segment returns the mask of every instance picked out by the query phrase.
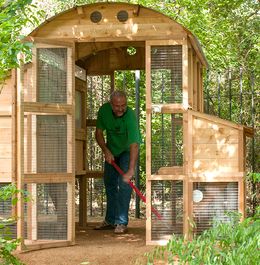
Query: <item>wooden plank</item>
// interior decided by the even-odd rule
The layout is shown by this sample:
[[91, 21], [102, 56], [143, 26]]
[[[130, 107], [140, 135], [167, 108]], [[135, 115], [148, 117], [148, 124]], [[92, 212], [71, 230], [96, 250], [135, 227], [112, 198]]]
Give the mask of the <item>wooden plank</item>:
[[52, 39], [50, 40], [45, 38], [39, 37], [28, 36], [24, 38], [24, 41], [32, 42], [35, 43], [37, 48], [42, 48], [59, 47], [72, 47], [74, 46], [74, 42], [72, 41], [66, 41], [66, 43], [63, 43], [65, 42], [58, 40], [56, 37], [56, 40]]
[[61, 183], [72, 182], [74, 179], [73, 175], [70, 173], [32, 173], [30, 174], [24, 174], [24, 182], [27, 183]]
[[193, 60], [192, 58], [193, 64], [193, 110], [196, 110], [197, 112], [198, 108], [197, 95], [198, 90], [197, 83], [198, 85], [198, 80], [197, 65], [197, 61], [196, 54], [193, 54]]
[[187, 39], [185, 39], [184, 41], [183, 39], [182, 52], [182, 82], [183, 98], [182, 102], [185, 109], [188, 109], [189, 105], [189, 96], [188, 89], [189, 85], [188, 74], [188, 48]]
[[240, 172], [205, 172], [200, 173], [194, 173], [190, 174], [190, 178], [189, 176], [190, 181], [195, 182], [235, 182], [239, 181], [244, 178], [244, 174]]
[[0, 183], [11, 183], [12, 181], [12, 172], [1, 172], [1, 169], [0, 172]]
[[5, 117], [0, 117], [0, 129], [7, 129], [5, 128], [9, 129], [12, 128], [12, 119], [13, 118], [9, 117], [3, 116]]
[[208, 144], [216, 145], [219, 147], [226, 144], [232, 144], [234, 145], [238, 143], [238, 133], [239, 132], [230, 130], [230, 132], [228, 133], [226, 133], [229, 130], [225, 130], [225, 133], [221, 132], [222, 131], [216, 131], [212, 129], [193, 129], [193, 144], [195, 145]]
[[[24, 74], [23, 67], [24, 57], [21, 53], [19, 57], [20, 63], [20, 68], [17, 69], [17, 189], [20, 190], [24, 189], [24, 180], [23, 182], [24, 176], [24, 142], [23, 144], [24, 138], [24, 112], [23, 105], [24, 97], [23, 99], [24, 91]], [[17, 199], [18, 199], [17, 206], [17, 238], [21, 238], [21, 244], [18, 249], [22, 249], [24, 241], [24, 204], [22, 194], [18, 192]]]
[[76, 163], [76, 169], [75, 167], [76, 172], [79, 171], [85, 170], [84, 169], [84, 165], [85, 161], [83, 159], [83, 143], [84, 145], [83, 141], [76, 140], [76, 157], [75, 161], [76, 159], [75, 165]]
[[[12, 144], [12, 128], [0, 128], [0, 136], [1, 134], [0, 140], [0, 144]], [[1, 117], [0, 119], [0, 124], [1, 122]]]
[[80, 178], [79, 179], [79, 215], [79, 225], [82, 227], [86, 227], [87, 223], [87, 187], [87, 179], [84, 177]]
[[188, 52], [188, 82], [188, 100], [189, 108], [193, 108], [193, 78], [194, 78], [193, 71], [193, 60], [192, 49], [189, 49]]
[[70, 104], [66, 104], [48, 103], [30, 102], [25, 102], [24, 105], [24, 112], [31, 112], [41, 114], [57, 114], [55, 115], [62, 114], [66, 114], [71, 115], [72, 113], [72, 109]]
[[174, 166], [172, 167], [161, 167], [159, 168], [157, 174], [155, 175], [159, 174], [157, 175], [182, 175], [183, 173], [183, 167], [178, 166]]
[[62, 247], [71, 246], [75, 245], [76, 244], [70, 241], [62, 241], [64, 240], [54, 241], [52, 242], [48, 240], [48, 241], [39, 240], [35, 241], [25, 240], [25, 247], [23, 248], [23, 252], [25, 252], [29, 251], [45, 249], [50, 248]]
[[4, 142], [4, 144], [0, 143], [0, 159], [11, 159], [12, 157], [12, 145], [9, 143], [5, 144]]
[[146, 109], [151, 112], [160, 113], [181, 113], [185, 112], [188, 108], [187, 106], [183, 106], [183, 104], [175, 103], [173, 104], [151, 104], [151, 107], [147, 107]]
[[11, 173], [12, 171], [12, 159], [10, 158], [0, 158], [0, 172], [2, 172]]
[[213, 172], [234, 172], [238, 171], [237, 159], [194, 159], [193, 162], [193, 171], [194, 173]]
[[165, 40], [167, 39], [163, 40], [148, 40], [146, 41], [146, 45], [151, 46], [163, 45], [161, 46], [169, 45], [184, 45], [182, 44], [186, 43], [184, 39], [183, 38], [181, 39], [173, 39]]
[[198, 123], [194, 122], [194, 127], [199, 128], [200, 128], [201, 124], [204, 121], [202, 120], [206, 120], [212, 123], [215, 123], [224, 125], [235, 129], [239, 129], [243, 128], [243, 126], [230, 121], [225, 120], [215, 116], [204, 113], [199, 112], [191, 110], [188, 111], [191, 112], [194, 117], [194, 120], [198, 121], [196, 122]]
[[246, 156], [245, 148], [246, 142], [245, 135], [243, 130], [239, 130], [238, 135], [238, 150], [236, 154], [237, 155], [238, 163], [238, 167], [240, 172], [245, 172], [246, 170], [246, 162], [245, 164]]
[[238, 150], [238, 144], [234, 144], [230, 143], [226, 144], [218, 144], [212, 143], [214, 144], [194, 144], [193, 147], [193, 158], [196, 159], [216, 159], [221, 158], [221, 159], [225, 158], [230, 159], [236, 159], [239, 154], [239, 158], [240, 157], [240, 153]]
[[[152, 241], [151, 240], [151, 216], [152, 214], [151, 209], [152, 205], [151, 198], [151, 181], [147, 179], [146, 180], [146, 242]], [[147, 177], [150, 178], [150, 176]]]
[[170, 174], [168, 175], [165, 174], [161, 175], [152, 175], [148, 178], [146, 179], [150, 181], [150, 180], [154, 180], [152, 181], [157, 180], [184, 180], [186, 177], [186, 175], [180, 174]]
[[245, 182], [245, 178], [241, 179], [240, 179], [238, 183], [238, 209], [241, 214], [242, 214], [242, 219], [241, 217], [242, 221], [245, 217], [246, 219], [246, 199]]
[[86, 130], [84, 129], [76, 129], [75, 134], [75, 139], [78, 140], [85, 141], [86, 139]]

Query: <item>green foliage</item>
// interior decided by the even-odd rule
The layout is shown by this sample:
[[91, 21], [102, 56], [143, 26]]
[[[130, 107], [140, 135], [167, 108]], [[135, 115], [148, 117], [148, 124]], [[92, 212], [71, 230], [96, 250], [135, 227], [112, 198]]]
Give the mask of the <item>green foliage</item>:
[[0, 83], [2, 83], [9, 73], [10, 69], [19, 67], [18, 54], [22, 52], [30, 57], [31, 49], [31, 44], [27, 42], [20, 41], [25, 37], [22, 34], [22, 29], [29, 25], [38, 25], [38, 18], [43, 13], [40, 11], [35, 12], [35, 7], [36, 6], [32, 5], [32, 0], [20, 0], [10, 1], [0, 0]]
[[[13, 217], [8, 216], [4, 218], [0, 218], [0, 264], [5, 265], [20, 265], [24, 264], [20, 262], [16, 257], [12, 255], [12, 252], [16, 249], [20, 242], [19, 238], [18, 240], [13, 238], [10, 230], [10, 226], [15, 224], [17, 220]], [[13, 206], [17, 203], [17, 196], [19, 193], [23, 196], [27, 196], [26, 192], [17, 189], [15, 185], [11, 184], [12, 185], [7, 185], [0, 188], [0, 201], [10, 201]]]
[[260, 208], [254, 218], [246, 218], [243, 222], [239, 222], [241, 216], [237, 213], [231, 212], [227, 214], [230, 218], [230, 222], [216, 222], [212, 228], [206, 231], [201, 235], [194, 238], [191, 242], [187, 242], [184, 238], [173, 236], [172, 238], [165, 247], [157, 247], [153, 252], [148, 255], [149, 264], [153, 264], [153, 260], [168, 260], [168, 264], [174, 264], [174, 260], [178, 259], [179, 264], [203, 264], [207, 265], [212, 264], [241, 265], [257, 265], [260, 261], [260, 255], [259, 251], [260, 243], [260, 236], [259, 232], [260, 222]]

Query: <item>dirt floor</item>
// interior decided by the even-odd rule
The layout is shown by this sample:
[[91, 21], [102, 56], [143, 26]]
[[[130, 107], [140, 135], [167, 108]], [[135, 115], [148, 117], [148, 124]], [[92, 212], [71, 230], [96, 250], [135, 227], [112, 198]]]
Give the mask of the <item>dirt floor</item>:
[[90, 223], [86, 231], [76, 231], [76, 245], [71, 247], [57, 248], [35, 251], [25, 253], [21, 253], [17, 255], [26, 265], [118, 265], [140, 265], [147, 264], [146, 259], [144, 254], [152, 250], [154, 247], [145, 245], [145, 220], [132, 220], [129, 224], [129, 230], [127, 234], [121, 235], [114, 235], [113, 230], [101, 231], [92, 230], [97, 223]]

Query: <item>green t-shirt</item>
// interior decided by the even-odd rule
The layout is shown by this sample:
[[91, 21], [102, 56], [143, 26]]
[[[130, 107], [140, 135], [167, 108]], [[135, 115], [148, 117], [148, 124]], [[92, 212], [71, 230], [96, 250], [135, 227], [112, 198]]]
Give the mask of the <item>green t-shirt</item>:
[[97, 128], [106, 131], [107, 141], [107, 146], [114, 156], [118, 156], [120, 154], [125, 151], [130, 151], [130, 145], [134, 143], [140, 143], [140, 135], [137, 123], [135, 112], [131, 108], [127, 107], [127, 109], [123, 116], [117, 118], [113, 113], [110, 103], [105, 103], [100, 107], [98, 114], [96, 126]]

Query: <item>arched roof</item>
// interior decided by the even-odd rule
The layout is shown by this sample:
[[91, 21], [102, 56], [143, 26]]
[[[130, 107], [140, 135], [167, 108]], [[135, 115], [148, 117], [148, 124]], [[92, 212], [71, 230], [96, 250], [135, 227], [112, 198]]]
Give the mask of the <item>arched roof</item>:
[[[135, 41], [158, 40], [178, 40], [189, 39], [192, 45], [199, 57], [203, 65], [207, 67], [207, 62], [199, 43], [194, 35], [188, 30], [178, 23], [167, 16], [154, 10], [144, 7], [140, 5], [124, 3], [113, 3], [107, 2], [105, 3], [101, 3], [89, 4], [72, 8], [53, 17], [44, 22], [37, 28], [29, 34], [29, 37], [60, 40], [66, 40], [80, 42], [100, 42], [123, 41]], [[93, 23], [90, 18], [94, 11], [98, 11], [102, 17], [99, 23]], [[128, 19], [124, 22], [120, 22], [118, 19], [118, 13], [121, 11], [126, 11], [128, 15]]]

